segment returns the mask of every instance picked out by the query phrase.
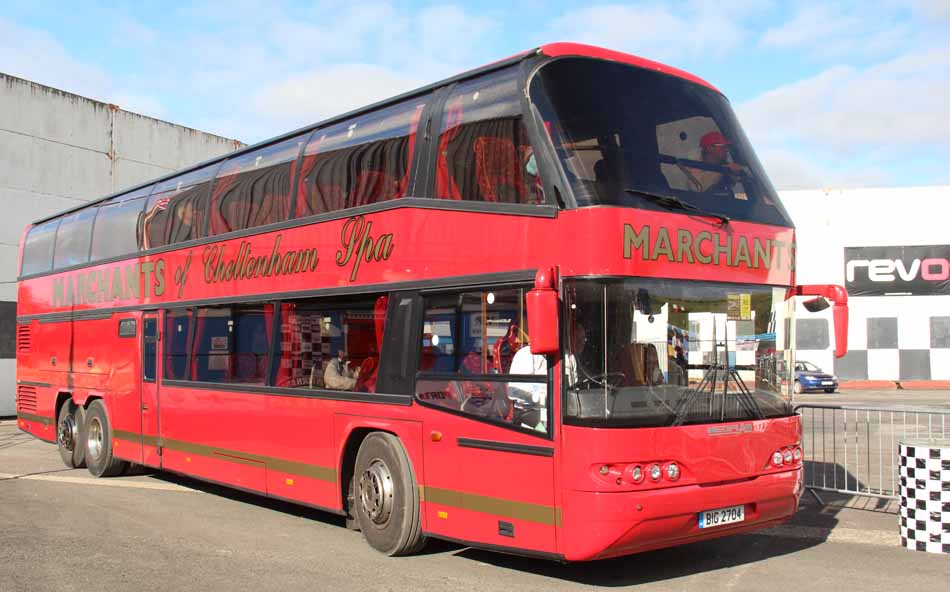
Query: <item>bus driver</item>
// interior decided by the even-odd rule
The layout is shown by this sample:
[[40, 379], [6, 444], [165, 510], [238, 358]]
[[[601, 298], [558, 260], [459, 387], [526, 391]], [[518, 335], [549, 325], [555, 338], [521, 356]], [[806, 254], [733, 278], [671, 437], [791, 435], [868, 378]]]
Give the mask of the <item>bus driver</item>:
[[702, 162], [717, 168], [729, 170], [729, 174], [725, 174], [721, 171], [696, 168], [680, 165], [681, 169], [688, 179], [691, 191], [702, 192], [721, 190], [728, 191], [735, 183], [735, 177], [741, 174], [745, 169], [742, 165], [728, 161], [730, 143], [724, 135], [716, 131], [704, 134], [700, 140], [701, 156]]

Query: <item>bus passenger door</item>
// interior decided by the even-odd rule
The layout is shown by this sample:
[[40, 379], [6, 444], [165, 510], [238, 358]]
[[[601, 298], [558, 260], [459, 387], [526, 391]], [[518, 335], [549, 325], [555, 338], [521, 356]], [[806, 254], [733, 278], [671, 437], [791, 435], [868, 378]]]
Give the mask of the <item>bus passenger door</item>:
[[413, 387], [414, 401], [423, 425], [424, 477], [423, 491], [427, 532], [460, 541], [546, 553], [557, 553], [556, 532], [559, 521], [554, 489], [555, 446], [549, 432], [550, 378], [544, 358], [535, 355], [537, 368], [533, 374], [522, 374], [532, 368], [530, 355], [514, 365], [518, 328], [524, 326], [524, 290], [499, 288], [427, 295], [423, 300], [421, 330], [414, 347], [419, 359]]
[[161, 460], [158, 450], [159, 420], [159, 384], [157, 378], [160, 370], [161, 358], [158, 354], [160, 336], [158, 312], [145, 312], [143, 315], [141, 381], [141, 403], [143, 464], [154, 467], [161, 467]]

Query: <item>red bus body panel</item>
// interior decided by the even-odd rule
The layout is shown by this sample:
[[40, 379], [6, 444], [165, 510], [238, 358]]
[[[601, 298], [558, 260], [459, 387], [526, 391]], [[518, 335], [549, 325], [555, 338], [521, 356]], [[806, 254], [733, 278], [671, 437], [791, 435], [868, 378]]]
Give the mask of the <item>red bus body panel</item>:
[[[115, 431], [116, 454], [121, 458], [339, 512], [343, 507], [343, 458], [348, 439], [376, 429], [396, 433], [405, 447], [421, 490], [424, 530], [430, 535], [572, 560], [618, 555], [736, 531], [790, 517], [800, 494], [800, 473], [757, 470], [775, 448], [798, 442], [797, 418], [756, 423], [754, 432], [716, 438], [705, 436], [705, 426], [630, 430], [594, 430], [554, 425], [553, 439], [510, 430], [414, 403], [410, 406], [364, 403], [228, 390], [157, 384], [157, 394], [142, 391], [141, 340], [118, 338], [119, 318], [142, 318], [142, 311], [125, 309], [106, 318], [44, 323], [32, 317], [33, 351], [18, 357], [18, 381], [51, 384], [38, 389], [37, 421], [21, 415], [20, 428], [48, 441], [55, 441], [55, 396], [65, 392], [79, 404], [93, 396], [104, 399]], [[789, 286], [794, 282], [794, 230], [734, 221], [725, 228], [706, 217], [607, 207], [558, 212], [550, 217], [428, 209], [413, 206], [262, 233], [21, 281], [18, 314], [24, 316], [130, 307], [157, 309], [182, 302], [260, 294], [260, 299], [319, 294], [320, 290], [356, 287], [384, 291], [394, 283], [556, 268], [560, 276], [645, 276]], [[670, 488], [636, 490], [597, 483], [591, 472], [596, 463], [622, 463], [653, 459], [677, 460], [685, 468], [682, 481]], [[698, 533], [696, 512], [735, 504], [747, 505], [747, 521], [736, 527]], [[471, 439], [550, 449], [550, 454], [521, 454], [459, 445]], [[300, 271], [291, 265], [267, 276], [260, 267], [315, 248], [315, 264]], [[767, 260], [748, 256], [753, 245], [769, 250]], [[140, 409], [153, 398], [159, 404], [157, 415]], [[560, 362], [555, 362], [554, 394], [559, 392]], [[555, 418], [560, 416], [559, 396], [552, 396]]]

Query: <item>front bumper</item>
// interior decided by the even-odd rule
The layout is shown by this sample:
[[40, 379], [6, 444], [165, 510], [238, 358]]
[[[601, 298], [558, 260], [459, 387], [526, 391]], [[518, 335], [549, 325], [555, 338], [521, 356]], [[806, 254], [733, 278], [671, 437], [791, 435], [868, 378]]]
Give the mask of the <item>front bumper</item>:
[[[762, 475], [750, 479], [716, 484], [683, 486], [638, 492], [607, 493], [576, 491], [566, 491], [564, 495], [564, 537], [561, 546], [563, 557], [570, 562], [614, 557], [756, 530], [784, 522], [795, 514], [802, 491], [802, 468], [792, 470]], [[732, 506], [745, 505], [745, 520], [739, 523], [705, 529], [699, 529], [698, 514], [702, 511]]]

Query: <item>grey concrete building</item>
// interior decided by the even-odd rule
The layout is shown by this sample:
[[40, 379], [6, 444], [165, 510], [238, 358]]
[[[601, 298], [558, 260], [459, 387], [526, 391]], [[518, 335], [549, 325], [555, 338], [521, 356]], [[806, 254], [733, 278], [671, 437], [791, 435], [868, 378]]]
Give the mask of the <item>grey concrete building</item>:
[[18, 245], [27, 224], [34, 220], [230, 151], [242, 146], [240, 142], [122, 110], [118, 107], [0, 73], [0, 221], [0, 388], [0, 417], [14, 414], [15, 372], [14, 339], [16, 310]]

